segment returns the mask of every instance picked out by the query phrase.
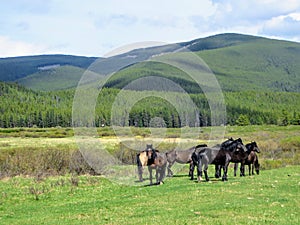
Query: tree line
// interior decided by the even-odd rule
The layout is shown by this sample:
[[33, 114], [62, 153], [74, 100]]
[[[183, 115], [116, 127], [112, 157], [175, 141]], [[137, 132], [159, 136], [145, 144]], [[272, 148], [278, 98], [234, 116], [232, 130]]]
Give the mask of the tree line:
[[[47, 92], [32, 91], [16, 84], [0, 82], [0, 128], [27, 127], [54, 127], [59, 126], [63, 127], [80, 126], [97, 126], [97, 127], [114, 125], [123, 126], [148, 127], [153, 126], [158, 127], [211, 126], [211, 114], [209, 105], [204, 94], [192, 94], [188, 95], [196, 106], [195, 110], [185, 105], [185, 100], [182, 93], [168, 92], [162, 93], [163, 97], [157, 97], [154, 91], [137, 91], [127, 90], [122, 93], [124, 99], [132, 99], [131, 108], [126, 108], [128, 103], [117, 102], [116, 97], [120, 90], [111, 88], [105, 88], [100, 91], [96, 105], [94, 119], [93, 121], [81, 121], [82, 123], [75, 124], [77, 121], [72, 118], [72, 107], [75, 90], [70, 90]], [[293, 124], [300, 125], [300, 105], [295, 103], [300, 102], [300, 93], [272, 92], [255, 92], [249, 91], [245, 92], [224, 92], [226, 107], [226, 125], [270, 124], [285, 125]], [[140, 96], [136, 103], [133, 96]]]

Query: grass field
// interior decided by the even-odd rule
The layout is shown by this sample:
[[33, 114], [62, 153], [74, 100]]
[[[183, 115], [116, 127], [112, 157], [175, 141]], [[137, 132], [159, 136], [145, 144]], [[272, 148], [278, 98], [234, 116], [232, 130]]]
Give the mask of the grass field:
[[[300, 193], [300, 166], [291, 166], [283, 168], [262, 171], [260, 175], [242, 177], [233, 177], [231, 171], [229, 181], [225, 183], [212, 177], [211, 182], [202, 182], [190, 181], [187, 175], [187, 168], [175, 177], [166, 179], [165, 184], [158, 186], [124, 186], [113, 183], [103, 177], [82, 176], [78, 177], [67, 176], [59, 177], [51, 177], [41, 180], [31, 178], [17, 177], [4, 179], [0, 183], [1, 198], [0, 203], [0, 224], [7, 224], [281, 224], [299, 224], [300, 212], [300, 205], [299, 201]], [[146, 179], [145, 184], [149, 183]]]
[[[225, 137], [242, 138], [245, 143], [256, 141], [261, 151], [259, 155], [261, 166], [260, 175], [242, 177], [234, 177], [231, 164], [227, 183], [213, 178], [213, 168], [209, 168], [210, 182], [189, 181], [187, 164], [177, 172], [173, 178], [166, 179], [164, 184], [159, 186], [148, 186], [150, 180], [146, 179], [144, 183], [137, 183], [137, 174], [133, 175], [132, 184], [124, 185], [115, 182], [109, 176], [72, 175], [67, 171], [69, 153], [78, 149], [73, 133], [71, 128], [29, 129], [25, 128], [5, 129], [0, 129], [0, 157], [1, 173], [10, 168], [12, 172], [11, 176], [1, 176], [0, 185], [0, 224], [174, 224], [299, 224], [300, 212], [300, 165], [299, 151], [300, 147], [300, 126], [247, 126], [243, 127], [227, 127]], [[98, 129], [99, 138], [110, 150], [112, 154], [117, 153], [121, 145], [110, 128]], [[180, 140], [180, 133], [178, 129], [168, 129], [164, 140], [160, 145], [160, 150], [165, 151], [172, 148], [178, 141], [188, 145], [192, 143], [190, 139]], [[147, 129], [140, 129], [132, 128], [132, 133], [138, 138], [146, 142], [157, 141], [151, 138], [151, 132]], [[202, 143], [208, 141], [210, 128], [202, 128], [198, 142]], [[67, 167], [63, 170], [58, 170], [62, 165]], [[137, 169], [133, 166], [131, 172]]]

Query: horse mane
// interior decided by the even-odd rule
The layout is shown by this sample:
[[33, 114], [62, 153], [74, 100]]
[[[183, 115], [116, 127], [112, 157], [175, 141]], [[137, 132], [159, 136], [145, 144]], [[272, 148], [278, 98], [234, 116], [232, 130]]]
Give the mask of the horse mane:
[[231, 144], [233, 144], [231, 143], [235, 141], [232, 137], [222, 143], [221, 144], [220, 146], [223, 147], [227, 147]]
[[226, 145], [221, 144], [223, 145], [221, 145], [221, 149], [228, 150], [229, 151], [233, 151], [237, 144], [240, 142], [239, 139], [237, 139], [230, 142], [231, 143], [226, 143]]
[[195, 149], [200, 148], [208, 147], [207, 144], [200, 144], [196, 146], [195, 145]]

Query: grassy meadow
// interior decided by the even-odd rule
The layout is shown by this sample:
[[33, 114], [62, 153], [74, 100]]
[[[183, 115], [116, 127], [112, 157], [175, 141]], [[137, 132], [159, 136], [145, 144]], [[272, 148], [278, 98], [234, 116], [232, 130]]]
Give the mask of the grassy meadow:
[[0, 187], [2, 197], [0, 201], [0, 224], [7, 224], [172, 224], [286, 224], [299, 224], [300, 210], [299, 196], [300, 180], [299, 166], [290, 166], [283, 168], [262, 171], [260, 175], [241, 177], [230, 177], [228, 183], [212, 178], [210, 182], [200, 182], [192, 181], [186, 176], [187, 168], [175, 177], [167, 179], [163, 185], [157, 186], [130, 186], [118, 185], [100, 176], [85, 176], [75, 177], [71, 176], [55, 177], [50, 177], [40, 180], [34, 178], [14, 177], [1, 180]]
[[[261, 166], [260, 175], [241, 177], [234, 177], [231, 165], [227, 183], [213, 177], [213, 168], [209, 167], [210, 182], [198, 182], [189, 180], [188, 174], [188, 165], [184, 166], [174, 177], [165, 179], [165, 184], [158, 186], [148, 186], [149, 182], [146, 173], [144, 182], [137, 185], [121, 185], [102, 175], [92, 176], [89, 172], [77, 174], [70, 171], [71, 155], [78, 150], [72, 128], [24, 128], [0, 129], [0, 171], [1, 175], [0, 186], [0, 224], [171, 224], [299, 224], [300, 212], [300, 204], [298, 200], [300, 196], [300, 126], [227, 126], [224, 138], [232, 137], [236, 138], [241, 137], [245, 143], [256, 141], [262, 152], [258, 155]], [[114, 136], [114, 131], [107, 127], [97, 129], [99, 138], [115, 157], [119, 157], [121, 149], [124, 158], [124, 153], [133, 155], [137, 153], [124, 148], [119, 139]], [[182, 142], [188, 146], [196, 140], [180, 140], [180, 129], [168, 129], [164, 140], [158, 146], [159, 150], [164, 151], [172, 149], [177, 143]], [[137, 138], [149, 143], [157, 141], [151, 137], [151, 130], [144, 128], [132, 128], [131, 131]], [[204, 127], [199, 134], [199, 143], [207, 143], [211, 127]]]

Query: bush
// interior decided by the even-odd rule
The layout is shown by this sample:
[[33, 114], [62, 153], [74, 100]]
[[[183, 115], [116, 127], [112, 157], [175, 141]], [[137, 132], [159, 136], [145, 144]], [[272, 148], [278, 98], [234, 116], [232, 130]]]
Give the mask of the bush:
[[91, 174], [96, 175], [95, 171], [87, 164], [81, 154], [79, 150], [58, 149], [54, 148], [54, 149], [25, 148], [24, 148], [23, 148], [1, 152], [0, 159], [0, 177], [7, 177], [21, 175], [37, 176], [42, 177], [52, 175], [64, 175], [70, 172], [78, 174]]

